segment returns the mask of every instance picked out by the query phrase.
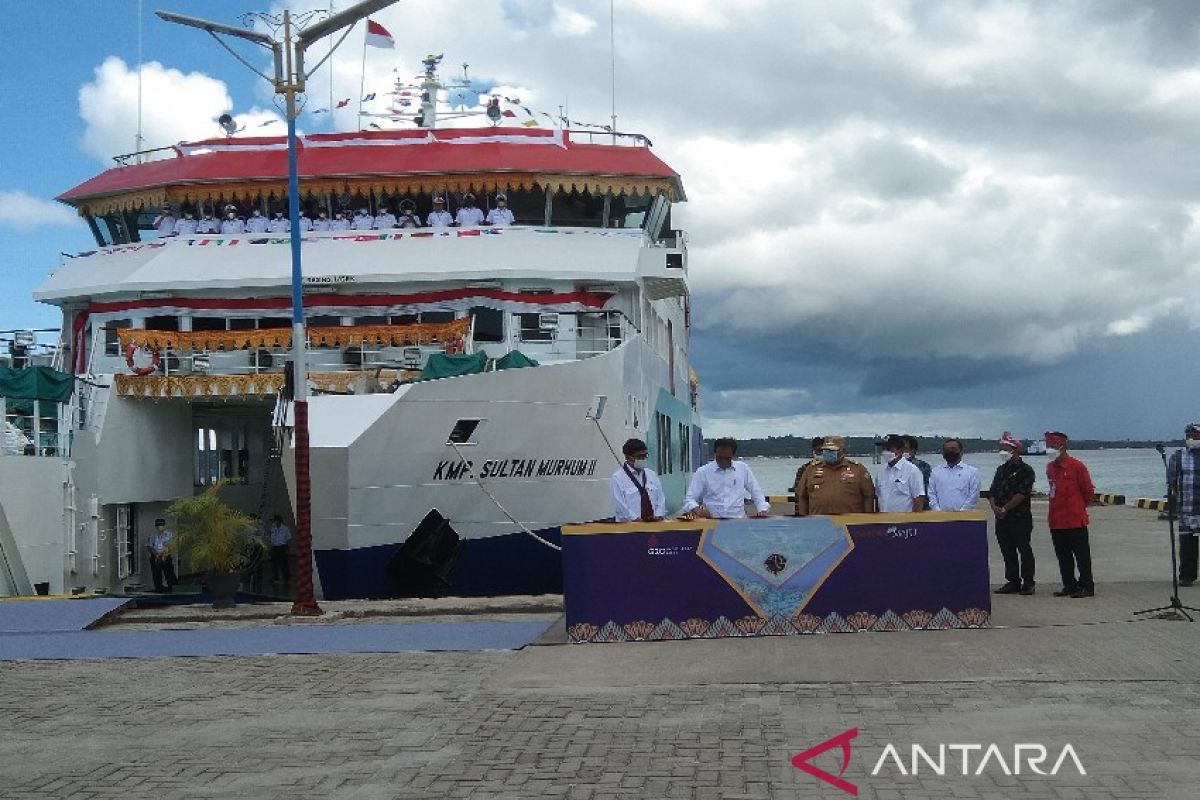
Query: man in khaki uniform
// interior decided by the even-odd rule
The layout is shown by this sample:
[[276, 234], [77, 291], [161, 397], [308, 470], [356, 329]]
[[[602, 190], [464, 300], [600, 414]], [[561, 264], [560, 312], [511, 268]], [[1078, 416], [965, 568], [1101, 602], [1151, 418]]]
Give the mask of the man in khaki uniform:
[[830, 515], [850, 513], [871, 513], [875, 511], [875, 487], [869, 472], [866, 467], [845, 457], [845, 440], [839, 436], [824, 437], [820, 461], [805, 469], [797, 486], [796, 503], [797, 516], [816, 515]]

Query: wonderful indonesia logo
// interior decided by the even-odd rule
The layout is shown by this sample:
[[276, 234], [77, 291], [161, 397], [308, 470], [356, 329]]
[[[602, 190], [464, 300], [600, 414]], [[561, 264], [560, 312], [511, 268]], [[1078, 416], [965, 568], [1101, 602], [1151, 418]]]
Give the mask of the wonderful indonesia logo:
[[[1006, 746], [990, 743], [947, 743], [898, 745], [889, 741], [878, 754], [868, 753], [867, 760], [874, 764], [869, 773], [870, 777], [898, 777], [931, 776], [951, 778], [980, 776], [986, 774], [1003, 774], [1009, 776], [1058, 776], [1061, 772], [1083, 776], [1088, 775], [1073, 745], [1050, 746], [1040, 743], [1022, 743]], [[850, 795], [859, 796], [859, 787], [844, 777], [853, 757], [852, 741], [858, 737], [859, 729], [855, 726], [794, 756], [791, 761], [793, 767]], [[834, 774], [812, 763], [813, 759], [835, 748], [840, 756], [840, 769]]]

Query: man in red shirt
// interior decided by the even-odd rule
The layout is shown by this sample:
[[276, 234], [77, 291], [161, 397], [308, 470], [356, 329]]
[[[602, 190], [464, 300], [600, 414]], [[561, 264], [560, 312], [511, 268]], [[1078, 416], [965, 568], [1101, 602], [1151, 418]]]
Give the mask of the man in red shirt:
[[1088, 527], [1089, 520], [1087, 505], [1094, 497], [1094, 487], [1089, 472], [1083, 463], [1068, 454], [1069, 437], [1060, 432], [1046, 432], [1045, 437], [1048, 458], [1049, 504], [1048, 522], [1063, 584], [1062, 590], [1052, 593], [1057, 597], [1086, 598], [1094, 595]]

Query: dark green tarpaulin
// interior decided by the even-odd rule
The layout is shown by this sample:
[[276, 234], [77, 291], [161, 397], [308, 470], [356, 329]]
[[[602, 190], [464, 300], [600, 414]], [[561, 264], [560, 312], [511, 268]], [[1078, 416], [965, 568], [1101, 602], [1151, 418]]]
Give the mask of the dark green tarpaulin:
[[539, 366], [538, 362], [530, 358], [518, 350], [513, 350], [496, 361], [495, 369], [499, 370]]
[[487, 361], [486, 353], [480, 352], [471, 355], [463, 354], [450, 355], [444, 354], [434, 354], [429, 357], [419, 379], [420, 381], [474, 374], [483, 372]]
[[42, 400], [63, 403], [68, 401], [74, 390], [74, 379], [72, 375], [58, 371], [46, 366], [33, 366], [18, 370], [6, 367], [0, 367], [0, 396], [7, 398], [15, 398], [33, 400]]

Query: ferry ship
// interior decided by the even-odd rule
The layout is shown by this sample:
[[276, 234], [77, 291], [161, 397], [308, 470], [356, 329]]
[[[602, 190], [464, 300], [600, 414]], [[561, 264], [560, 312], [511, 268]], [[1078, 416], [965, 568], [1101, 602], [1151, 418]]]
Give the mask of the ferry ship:
[[[431, 594], [488, 595], [561, 591], [559, 527], [609, 516], [608, 482], [622, 441], [633, 436], [646, 440], [673, 511], [701, 448], [695, 377], [688, 362], [689, 298], [686, 236], [672, 226], [672, 206], [686, 199], [680, 176], [654, 154], [646, 137], [609, 132], [517, 127], [438, 128], [432, 116], [418, 129], [302, 135], [297, 141], [302, 210], [311, 219], [414, 208], [424, 221], [439, 196], [453, 215], [471, 193], [485, 213], [503, 192], [516, 219], [511, 226], [301, 231], [311, 436], [312, 535], [317, 596], [330, 599]], [[290, 232], [158, 234], [159, 215], [287, 214], [286, 140], [279, 137], [221, 137], [131, 155], [59, 196], [93, 232], [97, 246], [64, 261], [36, 290], [35, 299], [61, 308], [63, 325], [55, 366], [74, 377], [74, 392], [23, 446], [24, 456], [0, 455], [0, 526], [8, 531], [7, 559], [22, 558], [28, 579], [53, 591], [120, 591], [150, 582], [144, 542], [171, 501], [225, 479], [224, 499], [249, 513], [291, 521], [294, 507], [293, 449], [285, 379], [291, 343]], [[50, 523], [26, 506], [52, 483]]]

